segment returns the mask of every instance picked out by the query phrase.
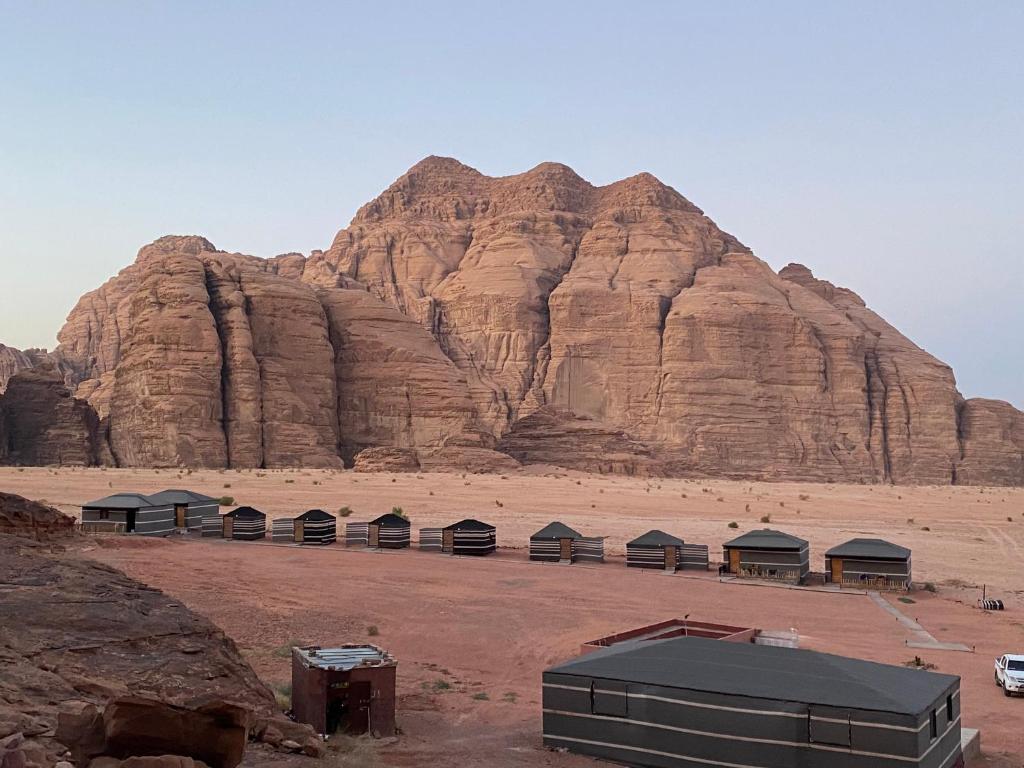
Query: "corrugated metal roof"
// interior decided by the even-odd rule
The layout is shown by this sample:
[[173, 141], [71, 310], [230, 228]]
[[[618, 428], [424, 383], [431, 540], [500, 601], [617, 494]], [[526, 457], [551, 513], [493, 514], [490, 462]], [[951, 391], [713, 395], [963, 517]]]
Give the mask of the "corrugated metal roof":
[[389, 666], [398, 663], [385, 650], [372, 645], [362, 645], [358, 646], [346, 646], [334, 648], [299, 648], [298, 651], [307, 664], [321, 668], [335, 670], [348, 670], [360, 666]]
[[798, 550], [808, 545], [807, 541], [793, 535], [772, 529], [760, 529], [748, 532], [724, 544], [724, 547], [763, 549]]
[[455, 530], [486, 531], [495, 530], [493, 526], [475, 519], [466, 519], [447, 526], [442, 530]]
[[627, 546], [683, 546], [685, 542], [681, 539], [659, 530], [654, 529], [629, 542]]
[[215, 501], [213, 497], [208, 496], [193, 491], [181, 489], [166, 489], [166, 490], [150, 495], [149, 498], [159, 503], [166, 504], [185, 504], [206, 501]]
[[160, 502], [140, 493], [129, 492], [115, 494], [84, 504], [82, 508], [90, 508], [95, 507], [107, 509], [135, 509], [159, 506]]
[[959, 677], [798, 649], [729, 642], [693, 637], [684, 637], [602, 649], [549, 669], [549, 673], [578, 675], [673, 688], [828, 706], [920, 716], [942, 695], [959, 681]]
[[911, 550], [884, 540], [876, 538], [854, 538], [827, 551], [825, 556], [832, 557], [903, 560], [911, 556]]
[[554, 521], [542, 529], [534, 534], [531, 538], [542, 539], [559, 539], [566, 538], [577, 539], [582, 538], [580, 533], [558, 521]]

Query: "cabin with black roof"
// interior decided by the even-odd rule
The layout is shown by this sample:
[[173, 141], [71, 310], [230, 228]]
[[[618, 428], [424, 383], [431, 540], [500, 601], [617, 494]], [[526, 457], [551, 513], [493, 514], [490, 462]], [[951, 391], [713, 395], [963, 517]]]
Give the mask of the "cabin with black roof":
[[320, 509], [312, 509], [293, 519], [293, 542], [302, 544], [319, 545], [333, 544], [337, 539], [336, 517]]
[[82, 528], [88, 530], [156, 536], [167, 535], [175, 531], [174, 506], [168, 503], [158, 501], [146, 495], [134, 492], [122, 492], [88, 502], [82, 506]]
[[495, 527], [475, 519], [466, 519], [442, 528], [442, 552], [455, 555], [471, 555], [480, 556], [492, 554], [496, 549], [496, 531]]
[[763, 579], [799, 584], [804, 580], [810, 570], [809, 545], [807, 541], [787, 533], [770, 529], [759, 529], [743, 534], [723, 545], [723, 555], [725, 571], [737, 577]]
[[685, 636], [645, 642], [628, 642], [597, 650], [544, 671], [542, 678], [543, 745], [628, 765], [657, 767], [702, 765], [768, 768], [884, 768], [952, 768], [962, 766], [960, 677], [797, 649]]
[[827, 551], [825, 555], [825, 572], [826, 580], [841, 586], [849, 586], [874, 589], [907, 590], [911, 585], [911, 550], [878, 538], [854, 538]]
[[202, 530], [204, 517], [213, 516], [219, 516], [219, 500], [193, 491], [181, 489], [167, 489], [157, 493], [148, 495], [150, 499], [161, 505], [172, 505], [174, 512], [175, 527], [180, 530]]
[[223, 538], [241, 540], [254, 540], [263, 539], [266, 534], [266, 514], [250, 506], [241, 506], [227, 513], [222, 516], [223, 532]]
[[655, 529], [627, 543], [626, 552], [626, 567], [655, 569], [674, 572], [679, 569], [684, 540]]
[[367, 544], [370, 548], [395, 549], [409, 547], [411, 542], [411, 523], [406, 517], [393, 513], [387, 513], [373, 520], [368, 524], [367, 533]]
[[585, 537], [575, 530], [556, 520], [530, 536], [529, 559], [535, 561], [572, 563], [581, 561], [594, 562], [604, 562], [604, 539], [599, 537]]

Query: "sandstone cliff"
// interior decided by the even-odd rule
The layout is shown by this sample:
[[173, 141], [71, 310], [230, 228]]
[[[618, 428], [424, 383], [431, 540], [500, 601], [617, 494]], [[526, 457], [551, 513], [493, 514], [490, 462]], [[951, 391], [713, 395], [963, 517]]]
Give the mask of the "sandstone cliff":
[[368, 448], [395, 450], [365, 454], [363, 465], [441, 466], [448, 461], [487, 467], [495, 445], [524, 461], [554, 462], [590, 470], [832, 481], [924, 483], [1021, 483], [1020, 411], [961, 398], [950, 369], [896, 331], [851, 292], [819, 280], [798, 264], [776, 273], [674, 190], [647, 173], [597, 188], [564, 166], [548, 162], [520, 175], [492, 179], [452, 159], [428, 157], [361, 210], [326, 251], [262, 259], [219, 251], [201, 237], [167, 237], [143, 248], [136, 262], [78, 303], [60, 334], [59, 354], [74, 375], [77, 392], [110, 420], [110, 443], [120, 464], [232, 466], [340, 466]]

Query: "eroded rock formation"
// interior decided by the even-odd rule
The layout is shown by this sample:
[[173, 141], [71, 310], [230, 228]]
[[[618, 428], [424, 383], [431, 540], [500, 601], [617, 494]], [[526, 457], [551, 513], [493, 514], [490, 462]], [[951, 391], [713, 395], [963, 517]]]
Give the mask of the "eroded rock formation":
[[777, 274], [674, 190], [647, 173], [597, 188], [564, 166], [548, 162], [520, 175], [492, 179], [449, 158], [427, 158], [363, 208], [325, 251], [263, 259], [218, 251], [202, 237], [166, 237], [142, 249], [136, 262], [79, 302], [60, 335], [60, 354], [83, 397], [110, 423], [110, 445], [121, 464], [227, 466], [341, 466], [362, 453], [361, 466], [485, 466], [502, 461], [492, 453], [496, 444], [524, 461], [550, 461], [589, 470], [834, 481], [922, 483], [1020, 482], [1019, 411], [961, 398], [950, 369], [892, 328], [853, 293], [818, 279], [805, 267], [791, 265]]

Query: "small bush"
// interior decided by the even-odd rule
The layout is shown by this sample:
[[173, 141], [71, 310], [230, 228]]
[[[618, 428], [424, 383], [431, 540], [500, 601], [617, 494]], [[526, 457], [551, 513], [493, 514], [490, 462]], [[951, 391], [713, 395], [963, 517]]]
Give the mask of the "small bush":
[[1008, 516], [1007, 519], [1008, 522], [1013, 522], [1013, 520], [1012, 516]]
[[798, 498], [802, 501], [809, 501], [811, 497], [807, 494], [799, 494]]
[[784, 501], [780, 501], [779, 504], [779, 506], [784, 508], [785, 507], [785, 503]]
[[504, 507], [503, 506], [503, 503], [499, 500], [495, 500], [495, 505], [500, 508]]
[[232, 487], [231, 483], [224, 483], [223, 486], [225, 488], [230, 488]]
[[285, 479], [284, 483], [285, 482], [287, 484], [294, 484], [295, 480], [293, 479]]
[[353, 510], [347, 506], [343, 506], [338, 509], [338, 516], [343, 517], [347, 517], [353, 514]]
[[235, 500], [233, 496], [222, 496], [218, 501], [219, 505], [224, 506], [231, 506], [235, 505]]
[[922, 531], [926, 531], [927, 532], [931, 530], [929, 526], [922, 526], [921, 529]]
[[379, 629], [376, 625], [370, 625], [367, 629], [367, 635], [372, 637], [376, 637], [380, 634]]
[[391, 513], [403, 519], [408, 519], [407, 515], [400, 506], [394, 506], [391, 511]]
[[937, 589], [934, 583], [930, 582], [926, 582], [923, 586], [924, 590], [931, 593], [936, 593]]
[[750, 509], [750, 504], [748, 503], [749, 504], [745, 504], [745, 510], [748, 514], [751, 510]]
[[724, 502], [724, 498], [722, 497], [717, 497], [716, 501], [719, 502]]
[[490, 696], [485, 692], [480, 692], [475, 694], [471, 697], [475, 700], [482, 701], [488, 701]]
[[444, 691], [449, 690], [453, 687], [449, 682], [443, 679], [438, 679], [433, 683], [433, 687], [435, 691]]
[[728, 524], [728, 528], [733, 529], [738, 529], [739, 526], [737, 522], [733, 521]]
[[292, 705], [291, 684], [279, 684], [273, 686], [275, 698], [278, 708], [284, 711], [290, 710]]
[[771, 518], [770, 514], [767, 514], [760, 517], [760, 522], [763, 523], [769, 523], [771, 522]]
[[915, 520], [912, 516], [911, 518], [907, 518], [907, 524], [914, 524]]

